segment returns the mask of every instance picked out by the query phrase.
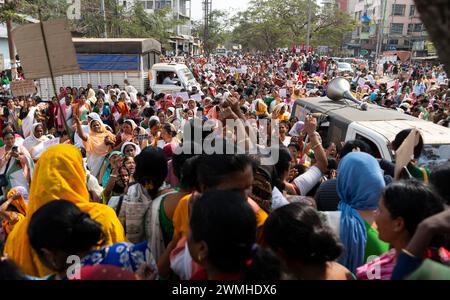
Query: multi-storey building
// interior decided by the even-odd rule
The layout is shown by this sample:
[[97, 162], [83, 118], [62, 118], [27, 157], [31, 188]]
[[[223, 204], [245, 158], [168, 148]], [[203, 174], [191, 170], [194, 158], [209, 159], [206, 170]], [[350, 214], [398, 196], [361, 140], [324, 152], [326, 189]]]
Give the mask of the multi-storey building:
[[353, 17], [358, 21], [359, 25], [356, 30], [352, 35], [352, 45], [355, 51], [355, 55], [362, 53], [374, 54], [376, 50], [377, 41], [381, 40], [381, 51], [394, 50], [401, 50], [414, 51], [417, 56], [425, 53], [425, 45], [428, 35], [419, 17], [415, 4], [413, 0], [357, 0], [354, 7]]
[[173, 18], [177, 20], [182, 20], [183, 24], [176, 26], [171, 30], [172, 36], [170, 42], [173, 51], [177, 50], [177, 54], [187, 53], [194, 54], [198, 52], [198, 44], [192, 35], [191, 5], [191, 0], [123, 0], [121, 5], [126, 5], [126, 7], [131, 7], [136, 2], [142, 2], [145, 10], [149, 13], [153, 13], [155, 10], [166, 7], [171, 7]]

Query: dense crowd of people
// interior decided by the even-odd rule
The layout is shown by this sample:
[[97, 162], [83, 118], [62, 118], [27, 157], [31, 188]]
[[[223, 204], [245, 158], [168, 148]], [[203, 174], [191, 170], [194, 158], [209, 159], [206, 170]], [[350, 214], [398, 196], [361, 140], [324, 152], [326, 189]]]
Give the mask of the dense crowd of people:
[[[138, 91], [125, 80], [123, 85], [64, 87], [48, 104], [36, 96], [11, 98], [1, 107], [0, 184], [3, 194], [0, 206], [2, 258], [0, 265], [0, 276], [4, 279], [129, 279], [236, 280], [319, 279], [346, 280], [428, 278], [450, 279], [450, 241], [447, 236], [450, 231], [450, 161], [430, 170], [415, 163], [424, 146], [420, 133], [411, 150], [414, 154], [401, 176], [394, 173], [395, 162], [376, 159], [366, 142], [358, 140], [327, 144], [317, 130], [317, 120], [312, 114], [300, 119], [292, 112], [293, 102], [302, 98], [326, 96], [328, 82], [341, 74], [336, 61], [323, 57], [283, 52], [264, 54], [186, 58], [185, 62], [202, 88], [189, 91], [189, 100], [177, 95]], [[349, 79], [355, 97], [449, 128], [450, 89], [442, 66], [392, 64], [381, 70], [358, 64]], [[413, 132], [413, 127], [397, 133], [391, 148], [396, 152]], [[271, 164], [264, 163], [267, 153], [277, 152], [278, 159]], [[80, 272], [73, 274], [74, 256], [79, 258]], [[203, 146], [208, 142], [219, 150], [211, 153]], [[173, 84], [173, 78], [168, 76], [166, 84]], [[269, 121], [277, 125], [263, 127]], [[10, 84], [2, 79], [3, 88]], [[228, 126], [231, 119], [235, 127]]]

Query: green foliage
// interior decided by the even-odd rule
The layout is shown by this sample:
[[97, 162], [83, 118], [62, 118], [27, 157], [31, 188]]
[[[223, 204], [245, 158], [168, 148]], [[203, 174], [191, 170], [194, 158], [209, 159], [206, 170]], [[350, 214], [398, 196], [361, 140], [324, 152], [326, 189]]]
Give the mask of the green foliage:
[[[210, 13], [210, 17], [208, 29], [208, 38], [204, 42], [204, 47], [206, 52], [211, 52], [219, 46], [225, 44], [230, 38], [230, 19], [226, 11], [220, 10], [214, 10]], [[204, 38], [204, 20], [200, 21], [194, 22], [193, 27], [193, 35]]]
[[[297, 44], [306, 43], [308, 16], [308, 0], [252, 0], [248, 9], [244, 12], [239, 14], [234, 18], [233, 41], [242, 45], [245, 50], [267, 50], [279, 47], [289, 47], [293, 44]], [[356, 25], [352, 17], [341, 11], [336, 7], [326, 8], [320, 7], [312, 0], [311, 5], [312, 14], [311, 23], [311, 45], [316, 46], [321, 45], [325, 45], [333, 47], [339, 47], [342, 43], [343, 37], [345, 33], [353, 31]]]

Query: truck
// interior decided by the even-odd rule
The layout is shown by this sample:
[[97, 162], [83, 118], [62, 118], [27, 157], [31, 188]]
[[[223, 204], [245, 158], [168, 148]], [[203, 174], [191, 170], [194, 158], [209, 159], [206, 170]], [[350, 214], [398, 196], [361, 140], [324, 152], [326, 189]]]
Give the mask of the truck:
[[322, 138], [323, 142], [329, 143], [333, 142], [338, 146], [342, 141], [357, 140], [361, 140], [365, 142], [370, 146], [372, 154], [377, 158], [392, 161], [395, 159], [391, 144], [397, 134], [404, 129], [415, 128], [420, 131], [424, 141], [424, 149], [418, 161], [419, 165], [431, 168], [450, 159], [450, 129], [400, 112], [375, 105], [369, 103], [366, 111], [360, 110], [357, 106], [349, 104], [344, 101], [334, 101], [326, 97], [314, 97], [316, 98], [298, 99], [294, 104], [292, 110], [292, 115], [302, 119], [308, 113], [314, 113], [319, 116], [318, 131]]
[[[60, 76], [55, 78], [55, 83], [58, 93], [60, 87], [86, 87], [89, 83], [94, 87], [111, 85], [118, 84], [120, 88], [124, 88], [124, 80], [127, 79], [131, 85], [135, 87], [138, 91], [143, 92], [149, 87], [149, 73], [153, 65], [160, 62], [161, 44], [157, 41], [153, 39], [117, 39], [87, 38], [72, 38], [76, 50], [77, 60], [80, 67], [81, 73], [77, 74]], [[45, 78], [37, 81], [38, 94], [45, 101], [49, 101], [54, 95], [53, 87], [51, 78]]]

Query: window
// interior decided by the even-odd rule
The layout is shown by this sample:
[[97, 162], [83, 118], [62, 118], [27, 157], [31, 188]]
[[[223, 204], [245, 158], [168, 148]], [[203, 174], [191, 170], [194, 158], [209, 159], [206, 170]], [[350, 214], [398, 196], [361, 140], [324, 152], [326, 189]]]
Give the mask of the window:
[[375, 143], [371, 140], [359, 134], [356, 134], [356, 140], [360, 140], [366, 143], [367, 143], [370, 148], [371, 153], [375, 158], [380, 159], [382, 158], [381, 153], [379, 149]]
[[422, 32], [423, 24], [421, 23], [417, 23], [419, 24], [414, 24], [414, 32]]
[[412, 23], [408, 24], [407, 34], [411, 34], [414, 30], [414, 24], [410, 24]]
[[392, 15], [397, 16], [404, 16], [405, 14], [406, 5], [398, 4], [393, 4], [392, 11]]
[[392, 39], [390, 40], [389, 41], [389, 45], [398, 45], [398, 41], [399, 43], [398, 39]]
[[155, 9], [158, 9], [163, 8], [167, 6], [171, 7], [171, 0], [156, 0], [155, 3]]
[[415, 5], [411, 5], [410, 8], [409, 16], [411, 17], [415, 15]]
[[370, 27], [368, 26], [363, 26], [361, 30], [361, 32], [366, 33], [370, 32]]
[[153, 4], [154, 4], [153, 0], [149, 0], [151, 1], [144, 1], [144, 8], [147, 9], [153, 9]]
[[403, 28], [404, 24], [402, 23], [392, 23], [391, 26], [390, 30], [390, 34], [400, 34], [400, 36], [403, 32]]

